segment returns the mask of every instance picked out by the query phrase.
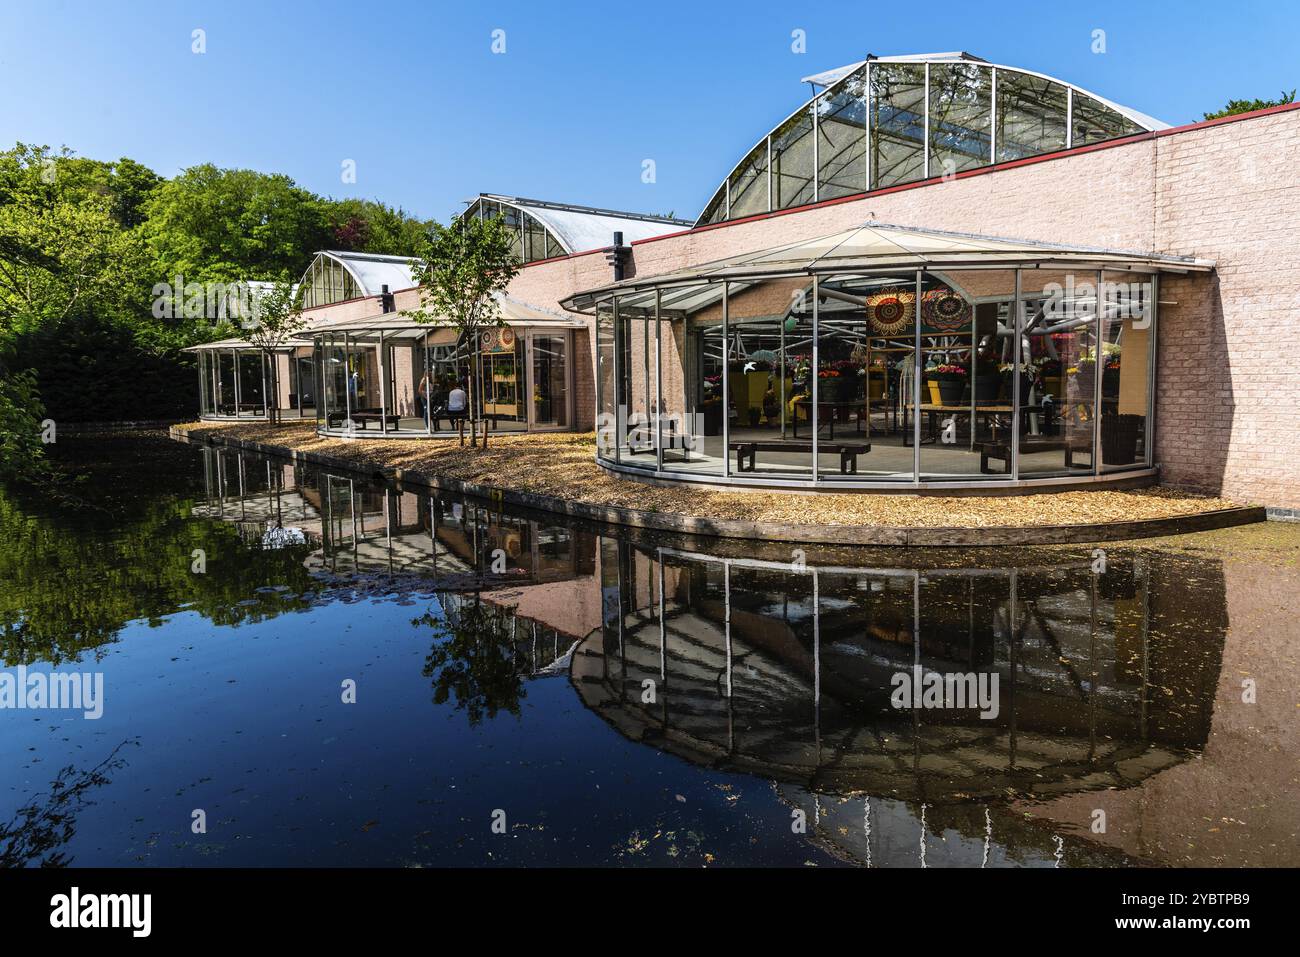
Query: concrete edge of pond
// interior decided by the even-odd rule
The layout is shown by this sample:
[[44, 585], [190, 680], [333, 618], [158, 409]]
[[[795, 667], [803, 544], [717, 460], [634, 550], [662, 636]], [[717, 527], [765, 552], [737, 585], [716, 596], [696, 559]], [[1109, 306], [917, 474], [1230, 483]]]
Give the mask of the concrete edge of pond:
[[458, 492], [500, 505], [515, 505], [603, 523], [686, 535], [830, 545], [868, 546], [969, 547], [1018, 545], [1079, 544], [1121, 541], [1197, 532], [1267, 521], [1267, 510], [1262, 506], [1240, 506], [1170, 517], [1098, 524], [1023, 526], [919, 527], [850, 526], [762, 523], [691, 516], [593, 504], [397, 468], [359, 465], [340, 458], [247, 439], [227, 438], [211, 432], [197, 437], [173, 426], [168, 436], [184, 443], [236, 448], [343, 471], [398, 485]]

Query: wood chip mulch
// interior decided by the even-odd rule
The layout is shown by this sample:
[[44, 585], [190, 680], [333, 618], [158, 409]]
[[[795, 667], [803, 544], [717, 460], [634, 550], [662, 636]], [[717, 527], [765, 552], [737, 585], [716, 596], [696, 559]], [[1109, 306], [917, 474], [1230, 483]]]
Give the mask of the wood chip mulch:
[[1239, 503], [1174, 489], [1093, 490], [991, 497], [948, 497], [901, 494], [722, 491], [696, 487], [662, 488], [611, 475], [595, 465], [595, 433], [492, 435], [487, 450], [462, 447], [456, 439], [344, 439], [320, 437], [312, 424], [217, 423], [200, 422], [177, 427], [196, 436], [213, 433], [327, 455], [368, 467], [393, 467], [455, 477], [466, 481], [598, 504], [692, 516], [770, 523], [945, 528], [1012, 527], [1108, 523], [1172, 517], [1236, 507]]

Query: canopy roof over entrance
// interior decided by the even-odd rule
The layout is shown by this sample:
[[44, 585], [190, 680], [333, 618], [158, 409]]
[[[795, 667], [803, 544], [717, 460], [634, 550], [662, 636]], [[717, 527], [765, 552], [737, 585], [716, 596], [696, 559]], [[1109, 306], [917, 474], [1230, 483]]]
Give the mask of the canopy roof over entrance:
[[597, 302], [616, 296], [633, 308], [653, 308], [655, 291], [693, 285], [696, 298], [720, 294], [698, 287], [727, 280], [744, 282], [784, 276], [877, 272], [890, 270], [999, 268], [1020, 267], [1093, 268], [1141, 273], [1211, 271], [1215, 263], [1197, 258], [1082, 246], [1074, 246], [886, 224], [871, 221], [834, 234], [760, 250], [662, 274], [630, 279], [579, 292], [561, 303], [570, 311], [592, 313]]

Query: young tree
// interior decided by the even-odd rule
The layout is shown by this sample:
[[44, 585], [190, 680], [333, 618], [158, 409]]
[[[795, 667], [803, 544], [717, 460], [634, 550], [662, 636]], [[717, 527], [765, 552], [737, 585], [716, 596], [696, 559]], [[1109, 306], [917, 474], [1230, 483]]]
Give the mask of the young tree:
[[271, 401], [267, 401], [268, 419], [272, 424], [279, 424], [279, 372], [277, 352], [288, 344], [307, 324], [302, 312], [303, 304], [303, 291], [299, 285], [283, 281], [279, 281], [248, 296], [250, 315], [242, 318], [247, 340], [261, 352], [271, 371], [269, 382]]
[[[504, 325], [495, 294], [503, 291], [518, 272], [521, 264], [513, 252], [513, 231], [499, 218], [482, 219], [462, 218], [447, 226], [433, 223], [424, 247], [416, 258], [413, 271], [420, 293], [420, 308], [404, 313], [420, 323], [448, 323], [456, 328], [469, 351], [471, 362], [470, 388], [471, 446], [477, 447], [482, 376], [481, 333]], [[486, 426], [483, 432], [483, 448], [488, 447]]]

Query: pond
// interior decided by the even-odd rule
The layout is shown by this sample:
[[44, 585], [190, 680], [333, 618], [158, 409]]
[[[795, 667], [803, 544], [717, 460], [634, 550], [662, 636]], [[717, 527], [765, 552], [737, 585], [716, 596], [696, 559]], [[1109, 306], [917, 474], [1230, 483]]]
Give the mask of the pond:
[[[0, 495], [1, 695], [0, 863], [123, 866], [743, 865], [1044, 867], [1298, 864], [1300, 750], [1296, 607], [1300, 529], [1275, 524], [1128, 546], [978, 550], [797, 549], [776, 543], [682, 540], [499, 508], [459, 496], [373, 484], [357, 476], [144, 435], [60, 441], [58, 458], [81, 477], [56, 493]], [[75, 675], [84, 698], [67, 697]]]

